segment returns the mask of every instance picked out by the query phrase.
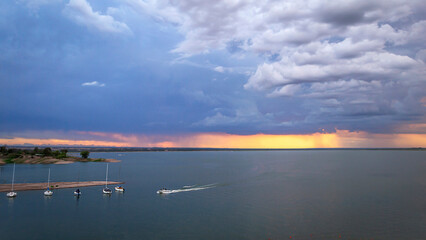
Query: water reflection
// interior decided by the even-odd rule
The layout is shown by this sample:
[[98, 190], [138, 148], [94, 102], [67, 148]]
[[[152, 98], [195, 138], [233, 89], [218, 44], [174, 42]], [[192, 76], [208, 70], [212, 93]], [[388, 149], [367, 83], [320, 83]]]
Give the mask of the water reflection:
[[74, 195], [75, 199], [76, 199], [75, 202], [75, 206], [78, 207], [79, 206], [80, 196], [82, 195]]
[[52, 195], [50, 196], [43, 195], [46, 202], [48, 200], [49, 202], [51, 198], [52, 200]]
[[13, 207], [14, 201], [15, 198], [8, 198], [8, 207], [11, 208]]

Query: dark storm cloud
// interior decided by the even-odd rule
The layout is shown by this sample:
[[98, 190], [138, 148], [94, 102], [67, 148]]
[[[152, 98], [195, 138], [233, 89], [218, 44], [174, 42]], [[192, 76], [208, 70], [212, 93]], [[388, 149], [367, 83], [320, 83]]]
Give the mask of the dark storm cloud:
[[78, 0], [62, 1], [29, 1], [0, 2], [0, 132], [43, 130], [84, 131], [142, 133], [224, 132], [239, 134], [270, 133], [310, 133], [325, 129], [332, 132], [336, 129], [361, 130], [372, 132], [394, 132], [401, 125], [425, 122], [426, 51], [425, 40], [426, 24], [426, 8], [423, 1], [329, 1], [310, 0], [298, 1], [153, 1], [149, 0], [103, 1]]

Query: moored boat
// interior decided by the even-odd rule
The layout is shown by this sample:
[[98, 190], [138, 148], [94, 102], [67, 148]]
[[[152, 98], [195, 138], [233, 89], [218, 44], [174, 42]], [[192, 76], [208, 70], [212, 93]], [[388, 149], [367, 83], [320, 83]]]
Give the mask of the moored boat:
[[48, 187], [47, 189], [44, 193], [44, 196], [52, 196], [53, 195], [53, 191], [51, 191]]
[[81, 173], [78, 173], [78, 177], [77, 188], [74, 192], [74, 196], [80, 196], [81, 194], [81, 192], [79, 188], [78, 189], [79, 185], [80, 181], [79, 182], [80, 176], [79, 178], [80, 174]]
[[15, 164], [14, 162], [13, 172], [12, 183], [11, 192], [8, 192], [6, 195], [7, 197], [12, 198], [17, 196], [17, 193], [13, 191], [14, 189], [13, 190], [14, 186], [14, 182], [15, 170]]
[[77, 188], [74, 192], [75, 197], [76, 196], [80, 196], [81, 195], [81, 191], [78, 189]]
[[[115, 191], [120, 192], [124, 192], [125, 189], [120, 185], [115, 187]], [[120, 175], [121, 171], [121, 167], [120, 165], [119, 171], [119, 175], [118, 178], [120, 182], [121, 179]]]
[[49, 167], [48, 178], [48, 182], [46, 191], [44, 192], [44, 196], [51, 196], [53, 195], [53, 191], [51, 191], [49, 187], [50, 183], [50, 169]]
[[104, 188], [103, 189], [103, 193], [106, 194], [112, 194], [112, 190], [107, 187], [106, 187]]
[[105, 188], [103, 188], [103, 193], [106, 194], [112, 194], [111, 188], [110, 190], [107, 185], [108, 183], [108, 162], [107, 164], [106, 171], [106, 175]]

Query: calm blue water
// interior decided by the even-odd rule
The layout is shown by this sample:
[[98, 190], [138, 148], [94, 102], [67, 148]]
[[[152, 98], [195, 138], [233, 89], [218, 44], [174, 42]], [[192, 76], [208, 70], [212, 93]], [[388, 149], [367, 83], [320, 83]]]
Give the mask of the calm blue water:
[[[342, 239], [426, 239], [426, 152], [413, 151], [293, 151], [177, 152], [113, 153], [92, 153], [90, 157], [117, 158], [123, 162], [109, 164], [111, 181], [120, 179], [126, 182], [124, 194], [114, 193], [109, 197], [102, 195], [102, 186], [83, 188], [81, 197], [77, 200], [73, 195], [74, 189], [55, 190], [53, 198], [45, 198], [41, 191], [23, 191], [14, 199], [7, 199], [4, 192], [0, 197], [0, 239], [290, 239]], [[79, 174], [81, 181], [104, 180], [106, 163], [77, 163], [66, 165], [16, 165], [16, 182], [46, 182], [48, 169], [51, 168], [51, 181], [76, 181]], [[204, 186], [211, 187], [202, 190], [178, 192], [167, 196], [156, 195], [159, 188], [180, 189], [184, 186]], [[0, 183], [10, 183], [12, 172], [12, 164], [0, 168]]]

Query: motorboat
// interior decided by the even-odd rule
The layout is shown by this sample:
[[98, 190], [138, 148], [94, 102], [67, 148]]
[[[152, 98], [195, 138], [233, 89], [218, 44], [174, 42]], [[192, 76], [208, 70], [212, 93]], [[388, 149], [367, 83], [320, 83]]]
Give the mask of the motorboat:
[[12, 198], [17, 196], [17, 193], [13, 191], [14, 189], [14, 182], [15, 168], [15, 164], [14, 162], [13, 172], [12, 183], [11, 192], [8, 192], [6, 195], [7, 197]]
[[53, 191], [51, 191], [49, 187], [50, 183], [50, 169], [49, 167], [48, 178], [48, 182], [46, 191], [44, 192], [44, 196], [51, 196], [53, 195]]
[[163, 188], [159, 190], [158, 189], [157, 194], [169, 194], [173, 192], [174, 191], [164, 188]]
[[115, 189], [115, 191], [120, 192], [124, 192], [124, 188], [120, 185], [121, 186], [116, 186]]

